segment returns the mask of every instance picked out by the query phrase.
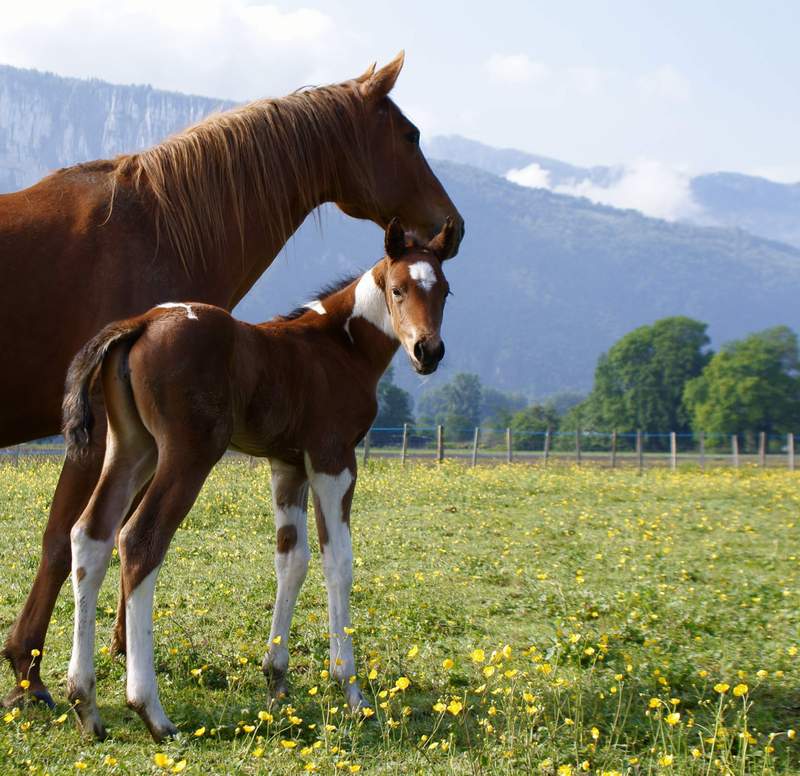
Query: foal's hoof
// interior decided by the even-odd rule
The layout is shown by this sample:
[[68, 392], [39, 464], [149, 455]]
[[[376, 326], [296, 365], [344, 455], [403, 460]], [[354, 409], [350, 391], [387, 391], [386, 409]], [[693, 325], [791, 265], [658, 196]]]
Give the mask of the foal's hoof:
[[178, 735], [178, 730], [176, 726], [170, 722], [168, 724], [156, 726], [157, 725], [152, 725], [146, 723], [153, 739], [157, 743], [161, 743], [166, 740], [174, 738]]
[[18, 685], [9, 692], [2, 701], [2, 706], [8, 708], [17, 707], [31, 703], [40, 702], [48, 706], [51, 710], [55, 709], [56, 705], [47, 689], [43, 684], [33, 685], [26, 690]]
[[269, 691], [271, 702], [276, 703], [281, 702], [288, 697], [288, 692], [287, 673], [272, 666], [266, 656], [262, 664], [262, 671], [266, 679]]
[[128, 707], [137, 712], [148, 729], [153, 739], [156, 743], [160, 743], [167, 739], [176, 737], [178, 733], [177, 727], [167, 718], [159, 704], [149, 712], [144, 704], [127, 701]]

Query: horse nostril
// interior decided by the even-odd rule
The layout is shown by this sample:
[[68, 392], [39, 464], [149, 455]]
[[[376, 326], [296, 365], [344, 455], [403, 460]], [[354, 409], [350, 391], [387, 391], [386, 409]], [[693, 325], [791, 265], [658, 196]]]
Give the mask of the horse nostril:
[[418, 340], [414, 345], [413, 349], [414, 355], [418, 362], [423, 363], [425, 356], [424, 346], [422, 340]]

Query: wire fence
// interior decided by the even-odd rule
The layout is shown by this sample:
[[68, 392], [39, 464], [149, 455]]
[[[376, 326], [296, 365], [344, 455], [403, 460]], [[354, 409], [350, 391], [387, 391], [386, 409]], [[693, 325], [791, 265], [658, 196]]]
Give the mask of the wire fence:
[[[402, 461], [428, 461], [459, 460], [471, 465], [512, 462], [546, 465], [598, 465], [612, 468], [633, 467], [639, 468], [697, 466], [703, 468], [713, 466], [779, 468], [795, 469], [795, 451], [796, 435], [760, 432], [732, 434], [659, 432], [573, 431], [515, 431], [510, 428], [485, 427], [453, 429], [449, 435], [444, 426], [420, 426], [406, 424], [401, 427], [373, 427], [358, 446], [357, 453], [364, 462], [372, 458], [393, 458]], [[0, 449], [0, 463], [17, 465], [25, 458], [64, 458], [64, 443], [50, 442], [21, 445]], [[229, 451], [228, 457], [248, 458], [240, 453]], [[257, 465], [257, 459], [250, 459], [252, 465]]]

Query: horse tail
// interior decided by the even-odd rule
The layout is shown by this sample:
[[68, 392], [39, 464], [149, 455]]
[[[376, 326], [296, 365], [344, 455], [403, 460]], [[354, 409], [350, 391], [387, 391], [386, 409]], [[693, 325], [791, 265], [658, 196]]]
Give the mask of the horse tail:
[[81, 349], [72, 360], [67, 375], [62, 410], [63, 424], [62, 428], [65, 439], [67, 457], [78, 460], [87, 455], [89, 448], [94, 421], [90, 398], [90, 393], [94, 379], [109, 350], [114, 344], [122, 342], [132, 342], [140, 337], [147, 325], [146, 319], [141, 316], [135, 318], [111, 323], [104, 328]]

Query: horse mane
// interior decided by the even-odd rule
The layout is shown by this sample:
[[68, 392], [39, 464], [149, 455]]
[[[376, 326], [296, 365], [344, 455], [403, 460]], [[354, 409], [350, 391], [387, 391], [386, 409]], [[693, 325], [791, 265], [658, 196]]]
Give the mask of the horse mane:
[[[310, 300], [318, 300], [322, 303], [329, 297], [348, 287], [362, 276], [362, 273], [345, 276], [328, 283], [318, 290], [317, 293], [309, 297]], [[309, 312], [309, 307], [302, 305], [295, 308], [287, 314], [275, 316], [272, 320], [274, 322], [288, 322], [296, 319]]]
[[232, 110], [214, 114], [142, 152], [120, 157], [117, 175], [131, 175], [136, 191], [149, 190], [154, 198], [157, 236], [163, 232], [189, 275], [197, 262], [205, 269], [210, 252], [223, 256], [233, 248], [226, 244], [226, 204], [232, 211], [243, 247], [247, 215], [255, 213], [266, 235], [284, 241], [294, 229], [287, 190], [296, 189], [306, 213], [317, 207], [320, 191], [339, 192], [340, 186], [338, 171], [345, 164], [370, 190], [374, 188], [367, 162], [368, 152], [362, 101], [344, 84], [300, 90], [282, 98], [259, 100]]

